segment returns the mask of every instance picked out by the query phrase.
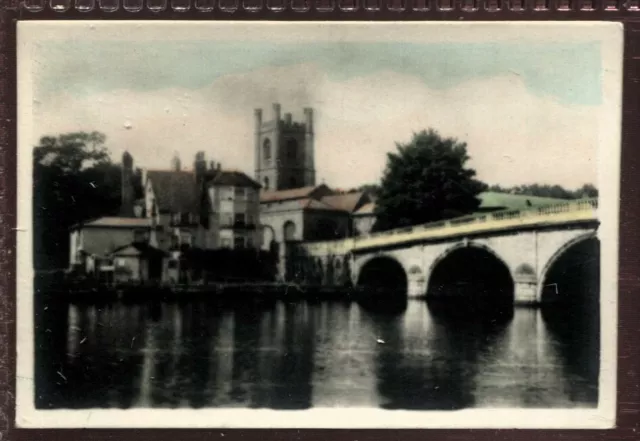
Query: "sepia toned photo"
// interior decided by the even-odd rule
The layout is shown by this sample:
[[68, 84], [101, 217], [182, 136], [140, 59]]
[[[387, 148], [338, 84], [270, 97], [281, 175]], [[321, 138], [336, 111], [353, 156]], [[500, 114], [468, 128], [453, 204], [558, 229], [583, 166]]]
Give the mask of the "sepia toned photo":
[[615, 425], [616, 326], [622, 27], [611, 23], [353, 23], [21, 22], [18, 28], [19, 103], [17, 425], [21, 427], [234, 427], [601, 428]]

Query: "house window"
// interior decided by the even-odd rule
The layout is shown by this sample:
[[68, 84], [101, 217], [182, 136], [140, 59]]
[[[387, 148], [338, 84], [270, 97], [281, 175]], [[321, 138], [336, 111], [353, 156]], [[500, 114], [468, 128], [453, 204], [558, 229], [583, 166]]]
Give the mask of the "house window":
[[226, 238], [222, 238], [224, 239], [221, 239], [221, 247], [224, 248], [230, 248], [231, 244], [231, 243], [230, 239]]
[[235, 198], [238, 199], [243, 199], [245, 196], [245, 189], [242, 187], [235, 187], [234, 191], [235, 193]]
[[234, 239], [234, 248], [238, 249], [239, 248], [244, 248], [245, 246], [245, 238], [241, 236], [236, 236]]
[[125, 265], [125, 259], [121, 258], [117, 258], [116, 260], [115, 258], [115, 266], [120, 267], [124, 267]]
[[269, 190], [269, 178], [267, 177], [265, 177], [263, 181], [263, 187], [265, 190]]
[[178, 265], [178, 262], [175, 260], [169, 260], [168, 265], [168, 269], [177, 269]]
[[252, 215], [248, 213], [246, 221], [247, 225], [254, 225], [254, 219]]
[[246, 238], [246, 244], [247, 248], [251, 248], [254, 247], [253, 238], [249, 236], [249, 237]]
[[232, 223], [232, 214], [230, 213], [221, 213], [221, 225], [224, 226], [230, 226]]
[[244, 225], [245, 223], [245, 214], [243, 213], [236, 213], [235, 216], [235, 224], [238, 225]]
[[295, 188], [297, 187], [298, 183], [297, 184], [297, 179], [295, 177], [291, 177], [290, 180], [290, 187]]
[[192, 243], [192, 236], [190, 232], [180, 232], [180, 243], [184, 245], [189, 245], [189, 247]]
[[269, 139], [268, 138], [264, 140], [263, 145], [263, 157], [265, 161], [265, 162], [269, 162], [271, 159], [271, 143]]

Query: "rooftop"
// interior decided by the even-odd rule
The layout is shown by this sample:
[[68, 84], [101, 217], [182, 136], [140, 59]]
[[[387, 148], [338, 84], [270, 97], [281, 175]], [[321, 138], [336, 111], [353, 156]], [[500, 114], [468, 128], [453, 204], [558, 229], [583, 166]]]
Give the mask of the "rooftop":
[[89, 221], [82, 224], [78, 224], [74, 226], [76, 228], [80, 226], [84, 228], [89, 227], [99, 227], [122, 228], [142, 228], [151, 226], [151, 219], [145, 218], [121, 217], [104, 217]]
[[375, 204], [374, 202], [370, 202], [365, 204], [361, 207], [354, 213], [357, 215], [373, 215], [374, 213], [375, 208]]
[[199, 209], [199, 200], [194, 173], [190, 171], [156, 170], [149, 170], [146, 177], [151, 181], [158, 206], [160, 211], [168, 211], [174, 213], [198, 213]]
[[209, 184], [210, 185], [216, 185], [240, 187], [261, 188], [260, 184], [241, 171], [233, 170], [219, 170], [214, 175]]
[[347, 193], [328, 195], [321, 198], [321, 201], [339, 210], [345, 211], [351, 213], [355, 212], [361, 205], [364, 198], [367, 202], [369, 200], [364, 192], [355, 192], [351, 193]]
[[132, 243], [127, 245], [120, 247], [115, 250], [110, 254], [120, 256], [139, 256], [143, 254], [152, 254], [165, 255], [165, 252], [146, 243]]
[[315, 193], [331, 194], [331, 190], [324, 184], [317, 186], [310, 186], [291, 189], [274, 191], [276, 190], [262, 190], [260, 197], [260, 202], [272, 202], [296, 199], [301, 199], [313, 197]]

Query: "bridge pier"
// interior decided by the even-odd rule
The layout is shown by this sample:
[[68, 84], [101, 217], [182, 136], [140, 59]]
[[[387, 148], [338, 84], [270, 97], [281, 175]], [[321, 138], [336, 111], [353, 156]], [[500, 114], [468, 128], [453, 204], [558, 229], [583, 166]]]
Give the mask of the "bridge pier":
[[530, 306], [539, 304], [537, 297], [537, 288], [538, 284], [534, 281], [516, 281], [514, 284], [514, 304], [522, 306]]

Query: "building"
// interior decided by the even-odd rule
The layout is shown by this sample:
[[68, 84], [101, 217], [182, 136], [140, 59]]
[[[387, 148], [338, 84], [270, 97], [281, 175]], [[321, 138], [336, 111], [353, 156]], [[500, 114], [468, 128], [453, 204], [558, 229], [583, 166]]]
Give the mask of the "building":
[[313, 110], [309, 108], [304, 108], [305, 122], [293, 122], [291, 113], [285, 113], [283, 120], [281, 116], [281, 105], [276, 103], [273, 107], [273, 119], [264, 122], [262, 109], [255, 109], [255, 173], [256, 179], [265, 191], [291, 189], [315, 186], [314, 144], [313, 121]]
[[152, 235], [152, 225], [150, 219], [144, 218], [110, 217], [104, 217], [73, 226], [70, 231], [70, 267], [74, 269], [93, 276], [109, 278], [113, 276], [105, 275], [113, 271], [113, 259], [112, 254], [118, 250], [136, 243], [149, 243]]
[[70, 232], [71, 249], [70, 266], [85, 273], [96, 274], [110, 281], [138, 281], [189, 282], [191, 277], [184, 255], [185, 251], [196, 248], [206, 250], [225, 248], [260, 248], [262, 236], [259, 218], [259, 184], [242, 172], [225, 170], [211, 161], [208, 168], [203, 152], [196, 154], [193, 170], [183, 170], [178, 156], [173, 158], [171, 168], [166, 170], [141, 170], [141, 198], [135, 199], [133, 157], [125, 151], [122, 162], [122, 199], [120, 217], [105, 217], [74, 226]]
[[260, 196], [260, 217], [264, 234], [262, 242], [263, 249], [278, 249], [280, 263], [278, 270], [281, 278], [287, 279], [291, 270], [286, 262], [295, 242], [328, 240], [343, 238], [354, 234], [354, 213], [372, 200], [367, 192], [345, 192], [333, 189], [324, 184], [315, 185], [313, 109], [304, 108], [304, 122], [294, 122], [291, 113], [285, 113], [282, 119], [280, 104], [273, 104], [273, 118], [264, 122], [262, 109], [255, 109], [255, 146], [256, 180], [263, 184]]
[[376, 222], [375, 207], [375, 202], [370, 202], [360, 207], [353, 215], [353, 227], [354, 235], [360, 236], [369, 234], [371, 233]]
[[168, 264], [167, 253], [152, 246], [147, 242], [134, 242], [114, 250], [110, 255], [109, 263], [113, 272], [112, 280], [116, 283], [133, 282], [164, 281], [169, 281], [169, 273], [163, 271]]
[[206, 201], [207, 205], [208, 226], [203, 248], [213, 249], [220, 248], [261, 248], [262, 234], [260, 227], [259, 196], [260, 185], [245, 174], [238, 171], [218, 171], [206, 184], [207, 197]]

